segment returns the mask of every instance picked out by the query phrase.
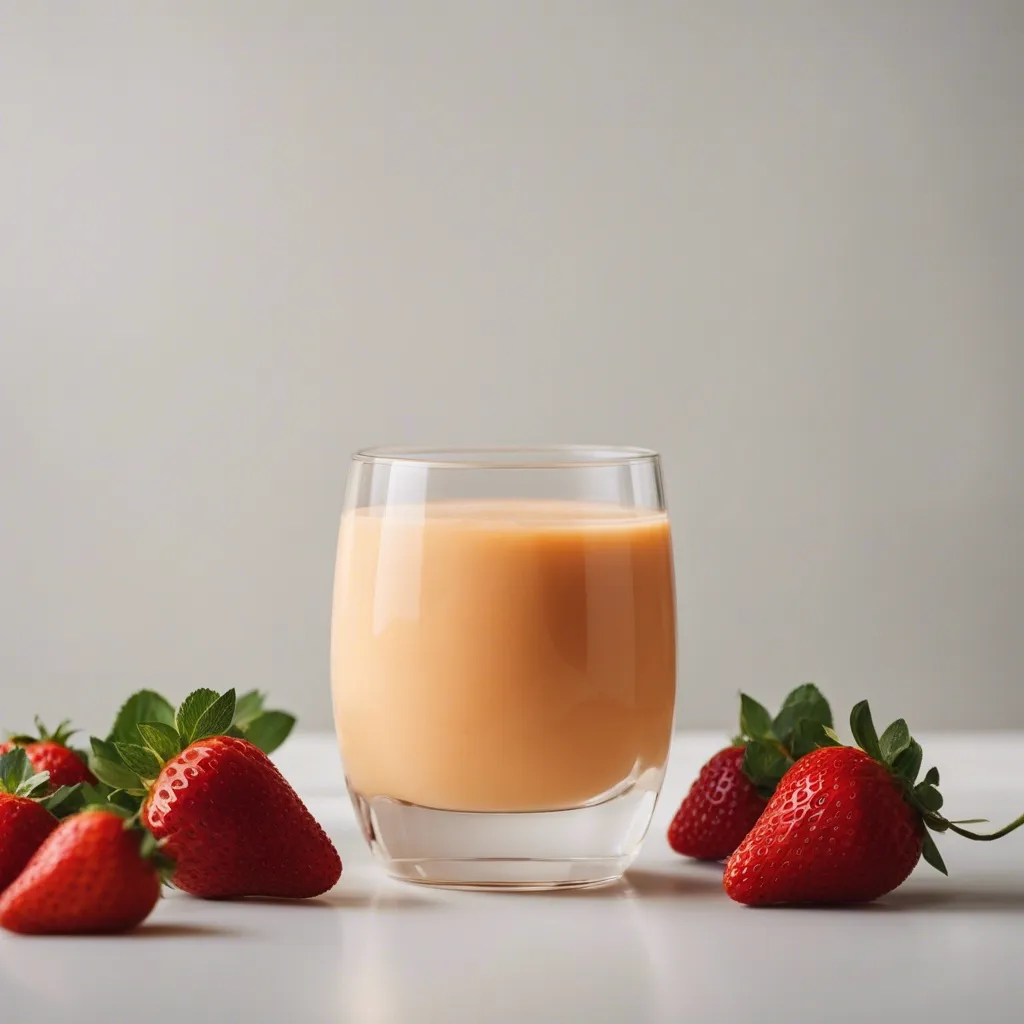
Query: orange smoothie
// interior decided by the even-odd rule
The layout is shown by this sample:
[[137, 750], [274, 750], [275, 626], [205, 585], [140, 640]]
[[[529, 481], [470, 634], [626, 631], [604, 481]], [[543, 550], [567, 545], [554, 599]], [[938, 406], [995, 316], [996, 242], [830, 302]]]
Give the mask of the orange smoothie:
[[675, 632], [670, 528], [666, 514], [583, 502], [479, 500], [361, 508], [342, 515], [332, 625], [332, 681], [336, 722], [350, 787], [367, 799], [384, 796], [432, 808], [471, 811], [514, 811], [568, 808], [599, 798], [648, 770], [662, 771], [668, 752], [675, 696]]

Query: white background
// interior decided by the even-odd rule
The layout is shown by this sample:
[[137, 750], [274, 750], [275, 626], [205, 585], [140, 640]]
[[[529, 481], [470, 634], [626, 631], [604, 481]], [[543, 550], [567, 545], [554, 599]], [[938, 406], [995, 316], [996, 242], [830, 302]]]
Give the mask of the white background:
[[23, 729], [34, 711], [100, 728], [128, 689], [151, 684], [177, 698], [195, 685], [265, 687], [312, 727], [328, 726], [328, 623], [336, 524], [349, 452], [362, 444], [551, 441], [644, 444], [663, 451], [677, 536], [681, 641], [680, 724], [729, 728], [739, 686], [770, 700], [804, 679], [818, 679], [842, 709], [869, 695], [881, 720], [905, 713], [914, 727], [1024, 727], [1024, 472], [1024, 4], [987, 2], [748, 3], [513, 2], [0, 4], [0, 719]]

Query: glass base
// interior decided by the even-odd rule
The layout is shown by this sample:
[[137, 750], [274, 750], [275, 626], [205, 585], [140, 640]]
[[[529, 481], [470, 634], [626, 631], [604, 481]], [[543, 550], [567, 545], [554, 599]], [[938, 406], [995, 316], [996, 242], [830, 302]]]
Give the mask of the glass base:
[[464, 889], [504, 891], [540, 891], [601, 886], [616, 882], [635, 859], [651, 819], [663, 772], [648, 772], [601, 800], [574, 808], [534, 812], [468, 812], [434, 809], [386, 797], [365, 798], [350, 786], [349, 790], [367, 842], [392, 877], [417, 884]]

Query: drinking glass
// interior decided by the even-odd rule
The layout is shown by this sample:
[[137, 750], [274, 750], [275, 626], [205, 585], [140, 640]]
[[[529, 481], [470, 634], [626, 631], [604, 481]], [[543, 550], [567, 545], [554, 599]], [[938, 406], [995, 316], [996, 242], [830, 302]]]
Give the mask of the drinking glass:
[[456, 449], [378, 448], [356, 453], [350, 467], [338, 543], [332, 619], [331, 669], [335, 719], [349, 791], [368, 845], [393, 876], [417, 883], [474, 888], [541, 889], [598, 885], [618, 879], [639, 852], [664, 775], [675, 700], [675, 622], [672, 547], [658, 455], [644, 448], [553, 447]]

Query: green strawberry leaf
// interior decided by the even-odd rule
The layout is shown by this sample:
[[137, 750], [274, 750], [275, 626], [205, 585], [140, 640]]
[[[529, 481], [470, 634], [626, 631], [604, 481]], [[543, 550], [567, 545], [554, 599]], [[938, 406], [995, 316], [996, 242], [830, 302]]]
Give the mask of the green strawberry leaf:
[[793, 762], [775, 743], [752, 739], [747, 745], [744, 754], [742, 769], [758, 791], [766, 796], [771, 794]]
[[814, 720], [825, 726], [833, 726], [833, 719], [831, 709], [827, 700], [815, 683], [811, 682], [799, 685], [785, 697], [782, 707], [800, 707], [804, 709], [804, 716]]
[[16, 746], [10, 751], [0, 756], [0, 792], [15, 794], [19, 789], [32, 775], [32, 769], [26, 751], [21, 746]]
[[106, 801], [110, 805], [134, 814], [139, 811], [146, 795], [146, 790], [127, 790], [117, 789], [108, 794]]
[[930, 832], [925, 830], [922, 849], [922, 855], [925, 861], [943, 874], [948, 876], [948, 871], [939, 851]]
[[181, 745], [178, 731], [171, 726], [160, 723], [142, 723], [137, 726], [138, 731], [141, 736], [146, 747], [155, 753], [162, 763], [176, 757], [181, 751]]
[[925, 783], [936, 786], [939, 785], [940, 778], [938, 769], [936, 767], [932, 767], [927, 772], [923, 780]]
[[913, 787], [919, 774], [923, 757], [922, 747], [912, 738], [907, 748], [897, 755], [892, 764], [893, 771], [906, 782], [909, 787]]
[[893, 764], [898, 755], [908, 748], [911, 742], [911, 735], [905, 719], [898, 719], [883, 731], [879, 741], [882, 757], [886, 764]]
[[90, 757], [94, 757], [111, 762], [115, 764], [124, 764], [120, 757], [113, 742], [99, 739], [98, 737], [90, 737], [91, 752]]
[[141, 723], [159, 723], [174, 726], [174, 709], [162, 695], [150, 690], [142, 690], [129, 697], [118, 713], [114, 725], [108, 738], [109, 742], [135, 743], [138, 738], [137, 726]]
[[82, 807], [82, 784], [75, 784], [71, 786], [61, 786], [41, 801], [42, 805], [52, 814], [59, 818], [75, 813]]
[[759, 740], [768, 740], [773, 738], [771, 715], [762, 705], [748, 695], [740, 693], [741, 707], [740, 722], [741, 732], [748, 738]]
[[35, 774], [23, 781], [16, 791], [16, 795], [27, 797], [37, 797], [42, 795], [48, 790], [49, 786], [50, 774], [48, 770]]
[[833, 721], [830, 706], [815, 684], [808, 683], [800, 686], [787, 695], [779, 712], [772, 724], [772, 732], [785, 747], [789, 748], [799, 721], [807, 720], [825, 727], [832, 727]]
[[233, 688], [220, 697], [203, 712], [196, 723], [192, 737], [191, 742], [213, 736], [223, 735], [231, 726], [234, 715], [236, 699], [235, 692]]
[[143, 859], [150, 859], [160, 848], [160, 844], [152, 833], [147, 829], [143, 829], [140, 839], [139, 854]]
[[38, 732], [39, 739], [43, 741], [51, 741], [62, 746], [67, 746], [67, 741], [77, 730], [71, 727], [70, 719], [62, 720], [55, 729], [51, 731], [46, 727], [38, 715], [33, 718]]
[[163, 851], [167, 840], [157, 840], [149, 830], [135, 826], [140, 833], [139, 856], [143, 859], [150, 861], [157, 869], [161, 882], [169, 884], [177, 864]]
[[264, 695], [258, 691], [252, 690], [238, 697], [235, 709], [233, 724], [243, 730], [263, 712], [264, 704]]
[[105, 801], [98, 804], [87, 804], [83, 807], [83, 811], [100, 811], [109, 812], [117, 815], [124, 823], [123, 827], [127, 829], [132, 826], [130, 820], [132, 816], [132, 812], [115, 804]]
[[802, 719], [797, 722], [792, 732], [788, 749], [793, 759], [797, 760], [819, 748], [824, 747], [842, 745], [835, 740], [831, 729], [811, 719]]
[[[92, 753], [89, 758], [89, 767], [98, 780], [113, 789], [144, 789], [138, 776], [128, 768], [114, 744], [92, 736], [91, 741]], [[100, 798], [105, 800], [106, 795], [105, 791]]]
[[944, 802], [941, 793], [933, 785], [926, 783], [920, 783], [914, 790], [914, 794], [918, 802], [926, 811], [933, 812], [940, 810]]
[[851, 712], [850, 725], [855, 741], [866, 754], [881, 762], [885, 760], [882, 755], [878, 738], [873, 722], [868, 702], [866, 700], [858, 703]]
[[16, 747], [0, 757], [0, 792], [23, 797], [39, 797], [48, 789], [50, 777], [49, 771], [35, 772], [26, 752], [23, 747]]
[[83, 805], [89, 804], [93, 805], [105, 803], [109, 794], [111, 791], [110, 787], [102, 783], [95, 784], [83, 783], [80, 788], [80, 794]]
[[116, 742], [115, 747], [122, 760], [129, 770], [134, 773], [142, 780], [153, 780], [159, 775], [162, 765], [158, 757], [149, 749], [137, 744]]
[[179, 707], [176, 718], [177, 729], [183, 745], [187, 745], [195, 739], [195, 732], [199, 721], [205, 712], [217, 701], [219, 696], [216, 691], [205, 688], [200, 688], [190, 693]]
[[294, 716], [281, 711], [269, 711], [259, 714], [244, 730], [243, 737], [269, 755], [285, 741], [295, 725], [296, 720]]

